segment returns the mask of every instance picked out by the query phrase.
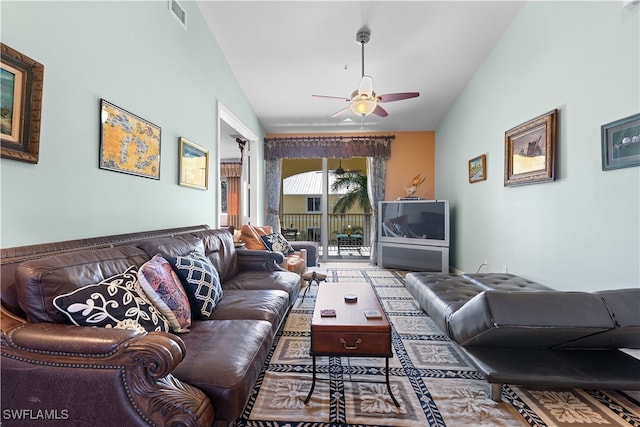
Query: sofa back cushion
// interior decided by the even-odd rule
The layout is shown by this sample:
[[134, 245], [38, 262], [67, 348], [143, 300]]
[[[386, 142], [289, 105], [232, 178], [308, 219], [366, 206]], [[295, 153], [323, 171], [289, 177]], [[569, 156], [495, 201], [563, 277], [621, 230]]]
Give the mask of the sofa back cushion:
[[594, 334], [600, 333], [614, 328], [614, 322], [602, 299], [596, 295], [584, 292], [538, 291], [524, 292], [484, 291], [473, 298], [451, 316], [449, 326], [453, 339], [461, 345], [475, 345], [505, 347], [551, 348]]
[[192, 233], [192, 235], [200, 240], [203, 244], [205, 256], [209, 259], [217, 271], [219, 275], [221, 283], [224, 284], [238, 273], [238, 263], [236, 249], [234, 245], [232, 234], [228, 230], [222, 229], [213, 229]]
[[53, 299], [59, 295], [72, 292], [84, 286], [98, 283], [109, 277], [125, 272], [131, 266], [140, 266], [150, 259], [145, 252], [134, 246], [119, 246], [112, 248], [98, 249], [62, 254], [24, 262], [19, 265], [16, 271], [16, 284], [19, 303], [30, 322], [42, 322], [69, 323], [68, 318], [54, 306]]

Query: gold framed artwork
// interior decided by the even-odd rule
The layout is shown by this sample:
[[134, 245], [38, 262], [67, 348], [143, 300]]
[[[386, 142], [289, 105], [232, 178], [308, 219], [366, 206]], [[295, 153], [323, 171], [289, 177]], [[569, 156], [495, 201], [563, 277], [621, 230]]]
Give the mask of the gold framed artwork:
[[0, 87], [1, 101], [0, 112], [1, 124], [0, 129], [1, 157], [37, 164], [39, 160], [39, 153], [41, 118], [44, 66], [36, 61], [0, 42]]
[[209, 155], [207, 150], [185, 138], [179, 138], [179, 185], [194, 188], [208, 190], [208, 166]]
[[483, 154], [468, 161], [468, 175], [469, 183], [473, 183], [481, 181], [486, 180], [486, 156], [487, 155]]
[[505, 132], [505, 153], [504, 186], [511, 186], [547, 182], [555, 180], [556, 125], [557, 119], [557, 108]]
[[101, 98], [100, 119], [101, 130], [100, 137], [100, 149], [99, 168], [159, 180], [160, 176], [160, 161], [161, 131], [160, 127]]

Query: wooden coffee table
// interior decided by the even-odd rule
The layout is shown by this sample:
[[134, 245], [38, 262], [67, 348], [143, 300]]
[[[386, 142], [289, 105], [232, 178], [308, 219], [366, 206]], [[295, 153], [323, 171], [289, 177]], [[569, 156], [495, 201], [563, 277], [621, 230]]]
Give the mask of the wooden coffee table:
[[[306, 404], [310, 399], [314, 390], [316, 379], [316, 356], [384, 357], [386, 361], [386, 385], [390, 396], [396, 406], [400, 407], [391, 390], [389, 379], [389, 358], [393, 356], [391, 344], [391, 325], [371, 285], [364, 283], [323, 283], [319, 285], [311, 326], [311, 349], [310, 353], [313, 358], [313, 376], [311, 388], [304, 402]], [[328, 317], [322, 315], [323, 310], [334, 310], [336, 316]], [[357, 301], [350, 302], [346, 301], [345, 296], [357, 296]], [[378, 312], [378, 317], [369, 312]]]

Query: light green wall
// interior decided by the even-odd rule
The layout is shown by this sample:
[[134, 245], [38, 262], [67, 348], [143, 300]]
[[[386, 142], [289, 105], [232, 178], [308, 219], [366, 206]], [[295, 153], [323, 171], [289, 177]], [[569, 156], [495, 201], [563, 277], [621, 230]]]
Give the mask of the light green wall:
[[[1, 2], [1, 34], [2, 42], [44, 64], [45, 70], [39, 165], [33, 165], [6, 159], [1, 159], [1, 230], [0, 243], [2, 247], [187, 225], [217, 223], [217, 185], [210, 185], [207, 191], [178, 186], [178, 138], [182, 136], [210, 150], [212, 155], [217, 149], [217, 101], [221, 102], [263, 141], [264, 132], [194, 2], [180, 1], [188, 14], [188, 31], [184, 30], [169, 12], [166, 0], [132, 2]], [[101, 97], [160, 126], [162, 130], [160, 181], [98, 169], [99, 129], [99, 101]], [[209, 182], [215, 182], [215, 167], [211, 164]], [[263, 176], [260, 170], [253, 176]]]
[[[438, 128], [436, 134], [436, 198], [450, 199], [452, 208], [452, 239], [451, 264], [460, 271], [473, 272], [487, 259], [489, 272], [500, 272], [505, 264], [509, 271], [558, 289], [590, 290], [640, 286], [640, 167], [601, 171], [601, 125], [638, 113], [640, 109], [640, 43], [639, 6], [630, 12], [623, 9], [620, 1], [609, 2], [529, 2], [523, 9]], [[504, 188], [504, 131], [555, 108], [559, 110], [556, 182]], [[467, 180], [467, 160], [487, 153], [488, 180], [470, 185]]]

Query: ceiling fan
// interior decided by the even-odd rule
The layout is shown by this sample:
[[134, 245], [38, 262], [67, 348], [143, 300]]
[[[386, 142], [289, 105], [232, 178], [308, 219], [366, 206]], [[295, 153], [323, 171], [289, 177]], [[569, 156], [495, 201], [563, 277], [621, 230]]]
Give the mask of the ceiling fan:
[[356, 41], [361, 44], [362, 58], [362, 74], [360, 83], [357, 89], [353, 91], [350, 98], [320, 95], [312, 95], [312, 97], [320, 98], [337, 99], [345, 101], [350, 104], [330, 116], [336, 117], [350, 110], [356, 114], [363, 117], [372, 113], [382, 117], [388, 116], [388, 112], [378, 104], [413, 98], [419, 96], [419, 92], [412, 92], [394, 93], [378, 95], [373, 91], [373, 78], [364, 72], [364, 46], [370, 39], [370, 30], [364, 26], [356, 33]]

